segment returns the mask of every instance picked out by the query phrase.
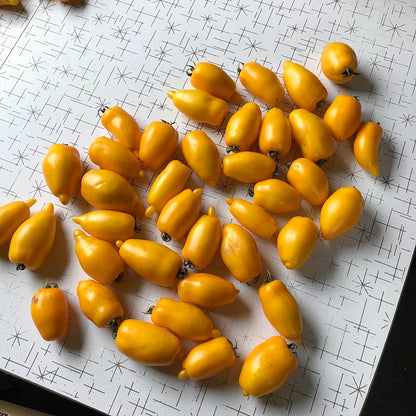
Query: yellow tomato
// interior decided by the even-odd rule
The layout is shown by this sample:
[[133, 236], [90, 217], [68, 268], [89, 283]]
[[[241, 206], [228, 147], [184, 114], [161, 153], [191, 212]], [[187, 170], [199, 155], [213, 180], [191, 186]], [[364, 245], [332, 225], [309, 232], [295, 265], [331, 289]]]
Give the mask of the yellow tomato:
[[82, 166], [78, 150], [71, 146], [64, 144], [55, 144], [50, 147], [48, 152], [43, 160], [42, 165], [43, 174], [46, 182], [53, 195], [57, 196], [62, 204], [68, 204], [70, 197], [76, 193], [82, 176]]

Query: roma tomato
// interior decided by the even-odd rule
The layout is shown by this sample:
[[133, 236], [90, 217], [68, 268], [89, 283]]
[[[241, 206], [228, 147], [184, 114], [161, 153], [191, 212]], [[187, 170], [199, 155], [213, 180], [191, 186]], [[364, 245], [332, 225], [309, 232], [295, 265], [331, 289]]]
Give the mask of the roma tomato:
[[239, 378], [239, 383], [242, 388], [242, 395], [247, 396], [259, 397], [270, 393], [282, 387], [290, 376], [298, 368], [298, 363], [294, 354], [292, 353], [283, 337], [278, 336], [274, 336], [261, 343], [250, 352], [243, 364]]
[[210, 378], [231, 367], [235, 362], [236, 356], [233, 348], [230, 342], [225, 337], [221, 336], [200, 344], [193, 348], [188, 354], [182, 363], [182, 368], [178, 374], [178, 378], [182, 380], [188, 378], [194, 380], [198, 380]]
[[250, 282], [261, 274], [262, 268], [262, 260], [256, 243], [252, 235], [240, 225], [236, 224], [223, 225], [221, 248], [221, 257], [224, 263], [234, 278], [241, 282]]
[[208, 273], [192, 273], [179, 281], [178, 286], [178, 295], [181, 300], [185, 302], [208, 308], [214, 308], [232, 303], [240, 291], [229, 281], [218, 276]]
[[358, 222], [364, 209], [365, 203], [360, 192], [354, 187], [341, 187], [328, 197], [321, 209], [320, 222], [320, 228], [321, 236], [326, 240], [332, 239], [352, 229]]
[[54, 207], [52, 203], [48, 203], [43, 210], [36, 213], [23, 222], [16, 230], [13, 234], [10, 242], [9, 251], [9, 260], [16, 265], [16, 269], [21, 270], [27, 268], [31, 270], [36, 270], [43, 264], [53, 245], [55, 239], [56, 229], [56, 218], [54, 215]]
[[259, 134], [262, 117], [261, 111], [258, 105], [253, 102], [251, 102], [244, 105], [230, 117], [226, 127], [224, 139], [227, 146], [227, 152], [235, 151], [235, 152], [248, 150], [253, 145], [257, 139]]
[[259, 146], [261, 153], [262, 153], [276, 159], [285, 157], [289, 152], [291, 148], [292, 140], [291, 128], [288, 119], [283, 111], [276, 107], [272, 107], [265, 115], [261, 124], [259, 135]]
[[204, 132], [200, 130], [194, 130], [186, 134], [182, 140], [181, 145], [182, 152], [189, 167], [196, 173], [198, 177], [211, 186], [215, 186], [217, 183], [221, 174], [221, 161], [220, 154], [217, 147], [210, 137]]
[[256, 62], [247, 62], [242, 68], [239, 75], [239, 79], [242, 85], [250, 91], [250, 93], [272, 107], [277, 105], [284, 97], [284, 90], [282, 85], [276, 74], [271, 70]]
[[176, 283], [178, 276], [183, 276], [184, 272], [182, 265], [182, 259], [180, 255], [166, 246], [152, 241], [140, 239], [130, 239], [125, 241], [117, 241], [116, 244], [119, 249], [119, 253], [124, 262], [134, 270], [139, 275], [145, 279], [162, 286], [169, 287]]
[[82, 166], [79, 153], [77, 149], [71, 146], [64, 144], [55, 144], [50, 147], [48, 152], [43, 160], [42, 165], [43, 174], [46, 182], [53, 195], [59, 198], [60, 202], [65, 205], [68, 204], [70, 197], [76, 193], [82, 177]]
[[317, 76], [304, 67], [296, 63], [289, 61], [284, 61], [283, 65], [284, 71], [282, 76], [288, 93], [294, 104], [303, 109], [310, 111], [314, 111], [318, 104], [327, 98], [327, 91]]
[[325, 123], [329, 128], [334, 139], [340, 142], [342, 142], [348, 139], [354, 135], [360, 126], [362, 122], [361, 103], [354, 97], [343, 94], [339, 94], [328, 108], [325, 113], [323, 118]]
[[289, 269], [296, 269], [303, 265], [312, 254], [314, 250], [319, 232], [318, 228], [312, 220], [307, 217], [297, 216], [290, 219], [288, 223], [282, 228], [278, 235], [277, 242], [277, 246], [280, 258], [284, 266]]
[[326, 44], [322, 52], [321, 59], [321, 69], [325, 76], [332, 81], [339, 84], [344, 84], [350, 81], [354, 75], [360, 75], [356, 72], [358, 68], [358, 62], [357, 57], [353, 49], [347, 44], [339, 42], [332, 42], [327, 44]]
[[74, 231], [75, 251], [80, 264], [83, 270], [92, 278], [101, 283], [106, 285], [113, 284], [122, 279], [125, 269], [125, 264], [114, 246], [107, 241], [101, 240], [95, 237], [89, 236], [79, 229]]
[[141, 139], [139, 153], [139, 158], [145, 167], [153, 171], [157, 170], [173, 155], [178, 143], [178, 131], [170, 124], [163, 121], [152, 121], [143, 132]]
[[96, 208], [126, 212], [130, 214], [141, 215], [144, 213], [144, 207], [139, 198], [134, 188], [124, 177], [117, 173], [104, 169], [94, 169], [84, 174], [81, 183], [81, 193], [84, 199], [91, 205]]
[[151, 314], [151, 318], [154, 324], [168, 329], [182, 337], [196, 341], [203, 341], [211, 338], [221, 336], [219, 329], [214, 329], [214, 325], [211, 319], [199, 308], [195, 305], [165, 297], [161, 297], [152, 309]]
[[115, 107], [106, 108], [101, 117], [101, 121], [104, 127], [120, 142], [127, 147], [138, 157], [141, 137], [141, 132], [139, 126], [133, 116], [132, 116], [122, 108], [118, 106], [113, 106]]
[[66, 294], [55, 284], [49, 283], [35, 293], [32, 298], [31, 305], [31, 313], [32, 319], [37, 329], [44, 340], [49, 341], [60, 339], [66, 336], [67, 332], [69, 315]]
[[191, 119], [199, 123], [205, 123], [216, 126], [220, 125], [224, 119], [228, 111], [228, 103], [225, 101], [201, 90], [182, 90], [178, 91], [168, 91], [167, 96], [173, 100], [173, 104], [178, 110]]
[[27, 201], [14, 201], [4, 205], [0, 207], [0, 246], [4, 244], [9, 243], [11, 239], [13, 234], [20, 225], [26, 220], [30, 217], [30, 207], [36, 203], [36, 199], [30, 199]]
[[191, 228], [186, 239], [182, 252], [182, 257], [184, 258], [185, 262], [201, 269], [206, 268], [213, 260], [220, 245], [221, 237], [221, 222], [216, 216], [216, 212], [214, 207], [210, 205], [207, 215], [202, 215]]
[[191, 172], [189, 168], [177, 160], [172, 160], [155, 179], [152, 185], [147, 198], [148, 207], [145, 212], [145, 217], [151, 217], [156, 212], [160, 212], [167, 202], [176, 195], [180, 193], [183, 189], [190, 176]]
[[77, 293], [81, 310], [85, 316], [97, 326], [101, 328], [109, 327], [116, 327], [123, 315], [123, 308], [120, 301], [115, 293], [108, 287], [93, 280], [83, 280], [78, 283], [77, 289]]
[[331, 156], [334, 150], [334, 142], [330, 130], [322, 119], [316, 115], [305, 109], [298, 109], [291, 112], [289, 116], [289, 121], [291, 126], [293, 138], [298, 145], [303, 156], [315, 162], [320, 162], [326, 160]]
[[274, 328], [283, 336], [288, 339], [293, 340], [297, 343], [302, 343], [301, 336], [303, 329], [302, 317], [298, 303], [282, 281], [278, 280], [274, 280], [269, 271], [268, 276], [258, 292], [259, 296], [265, 316]]
[[354, 155], [360, 166], [374, 176], [378, 176], [379, 172], [378, 152], [381, 139], [383, 134], [383, 130], [380, 125], [371, 121], [363, 124], [359, 129], [354, 140], [353, 149]]
[[327, 175], [325, 173], [317, 164], [306, 158], [298, 158], [290, 164], [287, 174], [287, 178], [290, 184], [311, 204], [317, 206], [321, 206], [327, 198], [329, 193], [329, 187]]
[[117, 331], [116, 340], [116, 345], [119, 351], [131, 359], [149, 366], [167, 366], [173, 363], [176, 359], [182, 355], [182, 348], [181, 341], [173, 334], [165, 329], [151, 323], [139, 320], [131, 319], [126, 319], [120, 325]]

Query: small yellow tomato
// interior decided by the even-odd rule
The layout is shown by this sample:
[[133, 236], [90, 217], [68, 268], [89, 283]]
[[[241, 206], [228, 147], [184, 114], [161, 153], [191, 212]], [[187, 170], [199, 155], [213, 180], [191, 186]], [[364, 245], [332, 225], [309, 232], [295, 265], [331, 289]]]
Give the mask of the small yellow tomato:
[[282, 387], [290, 376], [298, 368], [298, 361], [294, 354], [292, 353], [283, 337], [277, 336], [273, 336], [255, 347], [249, 354], [243, 364], [239, 378], [239, 383], [242, 388], [242, 395], [247, 396], [259, 397], [273, 392]]
[[221, 174], [221, 159], [219, 151], [217, 147], [210, 137], [204, 132], [200, 130], [195, 130], [187, 133], [182, 140], [181, 147], [182, 152], [188, 166], [195, 172], [198, 177], [211, 186], [215, 186], [217, 183]]
[[13, 234], [20, 225], [26, 220], [30, 217], [30, 207], [36, 203], [36, 199], [30, 199], [27, 201], [14, 201], [4, 205], [0, 207], [0, 246], [4, 244], [9, 243], [11, 239]]
[[292, 186], [282, 180], [273, 178], [257, 182], [254, 187], [253, 202], [271, 213], [277, 214], [296, 211], [300, 206], [302, 197], [300, 193]]
[[321, 206], [327, 198], [329, 193], [329, 187], [327, 175], [325, 173], [318, 165], [309, 159], [305, 158], [298, 158], [291, 163], [287, 174], [287, 178], [290, 184], [311, 204], [315, 206]]
[[378, 176], [379, 172], [379, 167], [378, 154], [379, 146], [383, 133], [382, 127], [377, 123], [370, 121], [363, 124], [359, 129], [354, 140], [353, 149], [354, 155], [360, 166], [374, 176]]
[[339, 94], [328, 108], [325, 113], [323, 118], [325, 123], [329, 128], [334, 139], [340, 142], [342, 142], [353, 136], [359, 128], [362, 122], [361, 103], [354, 97], [343, 94]]
[[313, 220], [307, 217], [297, 216], [290, 219], [288, 223], [282, 228], [278, 235], [277, 242], [277, 246], [280, 258], [284, 266], [289, 269], [296, 269], [303, 265], [312, 254], [314, 250], [319, 232], [318, 228], [313, 221]]
[[226, 202], [230, 207], [230, 212], [240, 223], [242, 225], [250, 231], [263, 239], [269, 239], [274, 235], [278, 227], [276, 220], [260, 206], [240, 198], [235, 199], [227, 198]]
[[43, 209], [27, 219], [19, 226], [13, 234], [10, 242], [9, 251], [9, 260], [16, 265], [16, 269], [21, 270], [27, 268], [31, 270], [36, 270], [43, 264], [53, 245], [55, 239], [56, 229], [56, 218], [54, 215], [54, 207], [52, 203], [48, 203]]
[[178, 110], [191, 119], [199, 123], [205, 123], [216, 126], [220, 125], [224, 119], [228, 111], [228, 103], [225, 101], [201, 90], [182, 90], [178, 91], [168, 91], [167, 96], [173, 100], [173, 104]]
[[223, 226], [221, 248], [221, 258], [233, 277], [241, 282], [247, 282], [251, 281], [260, 275], [263, 267], [261, 257], [256, 242], [251, 234], [241, 226], [237, 224], [228, 224]]
[[69, 313], [67, 299], [65, 293], [55, 284], [49, 283], [35, 293], [32, 298], [31, 303], [31, 313], [32, 319], [37, 329], [44, 340], [48, 341], [57, 340], [65, 337], [67, 333]]
[[221, 336], [208, 341], [207, 341], [196, 346], [190, 351], [182, 363], [182, 368], [178, 374], [178, 378], [182, 380], [188, 378], [196, 380], [206, 379], [212, 377], [229, 368], [235, 363], [236, 358], [234, 350], [230, 342], [225, 337]]
[[284, 71], [282, 77], [288, 93], [294, 104], [300, 108], [312, 111], [316, 108], [318, 104], [327, 98], [327, 90], [316, 75], [303, 66], [290, 61], [284, 61], [283, 65]]
[[216, 212], [214, 207], [210, 205], [207, 215], [202, 215], [191, 228], [186, 239], [182, 252], [182, 256], [186, 263], [202, 269], [207, 267], [213, 260], [219, 248], [221, 239], [221, 222], [216, 216]]
[[364, 200], [360, 192], [354, 187], [341, 187], [328, 197], [321, 209], [320, 222], [320, 228], [321, 236], [326, 240], [332, 239], [352, 229], [358, 222], [361, 217], [365, 204]]
[[180, 339], [167, 330], [151, 323], [139, 320], [131, 319], [126, 319], [120, 325], [117, 331], [116, 340], [116, 346], [121, 353], [133, 360], [149, 366], [167, 366], [172, 364], [176, 359], [182, 355], [182, 347]]
[[298, 145], [303, 156], [315, 162], [320, 162], [328, 159], [332, 154], [334, 150], [334, 142], [330, 130], [322, 119], [318, 116], [305, 109], [298, 109], [291, 112], [289, 116], [289, 121], [291, 126], [293, 138]]
[[154, 324], [168, 329], [182, 337], [196, 341], [203, 341], [211, 338], [221, 336], [219, 329], [214, 329], [214, 325], [211, 319], [197, 306], [170, 298], [166, 297], [161, 297], [151, 311], [151, 319]]
[[250, 93], [272, 107], [277, 105], [284, 97], [284, 90], [282, 85], [276, 74], [271, 70], [256, 62], [247, 62], [242, 68], [239, 75], [239, 79], [242, 85], [250, 91]]
[[70, 197], [76, 193], [82, 177], [82, 166], [78, 150], [72, 146], [64, 144], [55, 144], [50, 147], [48, 152], [42, 162], [42, 170], [46, 182], [53, 195], [57, 196], [62, 204], [68, 204]]
[[207, 308], [214, 308], [232, 303], [240, 291], [229, 281], [216, 275], [208, 273], [192, 273], [179, 281], [178, 286], [178, 297], [184, 302], [190, 303]]
[[356, 72], [358, 68], [358, 62], [357, 57], [353, 49], [347, 44], [339, 42], [332, 42], [327, 44], [326, 44], [322, 52], [321, 59], [321, 69], [325, 76], [332, 81], [339, 84], [344, 84], [350, 81], [354, 75], [360, 75]]
[[143, 166], [153, 171], [157, 170], [173, 155], [178, 143], [178, 131], [170, 124], [163, 121], [152, 121], [143, 132], [141, 139], [139, 153], [139, 158], [142, 162]]
[[140, 276], [145, 279], [162, 286], [167, 287], [171, 286], [177, 282], [177, 276], [183, 276], [184, 271], [182, 267], [182, 258], [178, 253], [167, 247], [159, 243], [148, 240], [140, 239], [130, 239], [123, 242], [120, 240], [115, 243], [119, 249], [119, 253], [124, 262], [129, 266]]

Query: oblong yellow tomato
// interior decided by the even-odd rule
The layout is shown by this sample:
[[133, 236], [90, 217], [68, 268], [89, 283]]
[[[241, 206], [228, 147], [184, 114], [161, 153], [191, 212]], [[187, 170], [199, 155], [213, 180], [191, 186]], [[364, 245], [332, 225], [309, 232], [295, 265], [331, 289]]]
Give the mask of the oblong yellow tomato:
[[140, 128], [134, 117], [122, 108], [118, 106], [112, 106], [114, 107], [106, 108], [101, 117], [101, 121], [104, 127], [120, 142], [127, 147], [138, 157], [141, 137], [141, 133]]
[[190, 339], [196, 341], [203, 341], [211, 338], [221, 336], [219, 329], [214, 329], [214, 325], [211, 319], [197, 306], [170, 298], [166, 297], [161, 297], [152, 309], [151, 316], [152, 322], [157, 325], [168, 329], [184, 338]]
[[329, 187], [327, 175], [325, 173], [318, 165], [309, 159], [305, 158], [298, 158], [291, 163], [287, 174], [287, 178], [290, 184], [311, 204], [317, 206], [321, 206], [327, 198], [329, 194]]
[[67, 299], [65, 294], [56, 284], [50, 283], [44, 286], [44, 288], [38, 290], [33, 296], [31, 302], [31, 313], [32, 319], [37, 329], [44, 340], [49, 341], [60, 339], [66, 336], [67, 332], [69, 315]]
[[277, 105], [284, 97], [284, 90], [282, 85], [276, 74], [271, 70], [256, 62], [247, 62], [242, 68], [239, 75], [239, 79], [242, 85], [250, 91], [250, 93], [272, 107]]
[[282, 387], [290, 376], [298, 368], [298, 361], [294, 354], [292, 353], [283, 337], [277, 336], [273, 336], [255, 347], [249, 354], [243, 364], [239, 378], [239, 383], [242, 388], [242, 395], [247, 396], [259, 397], [270, 393]]
[[90, 277], [105, 285], [112, 284], [119, 281], [123, 276], [125, 269], [125, 264], [114, 246], [108, 242], [86, 234], [82, 230], [78, 229], [74, 231], [75, 251], [81, 267]]
[[210, 137], [204, 132], [200, 130], [195, 130], [187, 133], [182, 140], [181, 145], [182, 152], [188, 165], [197, 175], [200, 178], [211, 186], [215, 186], [221, 174], [221, 159], [219, 151], [217, 147]]
[[186, 239], [182, 252], [182, 256], [186, 263], [190, 263], [194, 266], [202, 269], [207, 267], [213, 260], [220, 245], [221, 237], [221, 222], [216, 216], [216, 212], [214, 207], [210, 205], [207, 215], [202, 215], [195, 223], [190, 230]]
[[202, 188], [196, 188], [195, 190], [187, 189], [176, 195], [168, 201], [160, 212], [157, 222], [157, 226], [162, 234], [162, 239], [169, 242], [171, 238], [178, 240], [184, 236], [192, 227], [199, 217], [200, 213], [201, 198]]
[[172, 160], [155, 179], [152, 185], [147, 198], [148, 207], [145, 212], [145, 217], [151, 217], [156, 212], [160, 212], [166, 203], [173, 197], [182, 191], [191, 174], [190, 169], [178, 160]]
[[177, 146], [178, 142], [178, 131], [170, 124], [163, 121], [152, 121], [143, 132], [141, 139], [139, 153], [139, 158], [142, 162], [144, 166], [153, 171], [157, 170], [171, 157]]
[[225, 101], [201, 90], [182, 90], [178, 91], [168, 91], [167, 96], [173, 100], [173, 104], [178, 110], [191, 119], [199, 123], [205, 123], [217, 126], [221, 124], [225, 117], [228, 111], [228, 103]]
[[276, 169], [276, 161], [270, 157], [260, 153], [249, 151], [242, 151], [244, 152], [239, 152], [225, 156], [222, 161], [222, 169], [224, 175], [244, 183], [253, 183], [273, 177]]
[[14, 201], [6, 204], [0, 207], [0, 246], [7, 243], [11, 240], [13, 234], [20, 225], [26, 220], [30, 217], [30, 207], [36, 203], [36, 199], [30, 199], [27, 201]]
[[290, 219], [288, 223], [282, 228], [278, 235], [277, 242], [277, 246], [280, 258], [284, 266], [289, 269], [296, 269], [303, 265], [312, 254], [314, 250], [319, 232], [318, 228], [312, 220], [307, 217], [297, 216]]
[[55, 144], [50, 147], [48, 152], [42, 162], [42, 170], [46, 182], [53, 195], [57, 196], [62, 204], [68, 204], [70, 197], [75, 194], [81, 180], [82, 174], [82, 166], [78, 150], [72, 146], [64, 144]]
[[77, 293], [81, 310], [85, 316], [97, 326], [101, 328], [109, 326], [116, 326], [123, 316], [124, 311], [120, 301], [115, 292], [108, 287], [94, 280], [83, 280], [78, 283], [77, 289]]
[[342, 142], [352, 137], [359, 128], [362, 122], [361, 103], [354, 97], [343, 94], [339, 94], [328, 108], [325, 113], [323, 118], [325, 123], [329, 128], [334, 139], [340, 142]]
[[285, 182], [279, 179], [273, 178], [257, 182], [254, 187], [253, 202], [263, 208], [272, 213], [276, 214], [296, 211], [300, 206], [302, 197], [300, 193], [292, 186]]
[[277, 230], [278, 226], [276, 220], [260, 206], [240, 198], [235, 199], [227, 198], [226, 202], [230, 207], [231, 214], [246, 228], [253, 233], [264, 239], [270, 239]]
[[126, 319], [120, 325], [117, 331], [116, 340], [116, 345], [119, 351], [131, 359], [138, 362], [151, 366], [167, 366], [173, 363], [176, 359], [182, 355], [182, 347], [180, 339], [167, 330], [151, 323], [139, 320], [131, 319]]
[[320, 220], [320, 228], [321, 236], [326, 240], [332, 239], [352, 229], [358, 222], [361, 217], [365, 204], [364, 200], [360, 192], [354, 187], [341, 187], [328, 197], [321, 209]]
[[208, 273], [191, 273], [179, 281], [178, 286], [178, 295], [181, 300], [185, 302], [208, 308], [214, 308], [232, 303], [240, 291], [229, 281], [216, 275]]
[[322, 71], [327, 78], [336, 83], [341, 84], [347, 83], [352, 79], [354, 75], [357, 75], [358, 63], [357, 57], [353, 49], [347, 44], [339, 42], [333, 42], [326, 44], [322, 52], [321, 59], [321, 67]]
[[89, 155], [92, 162], [104, 169], [118, 173], [126, 178], [130, 178], [143, 177], [145, 174], [142, 169], [142, 165], [137, 156], [121, 143], [106, 137], [97, 137], [89, 147]]
[[377, 123], [370, 121], [363, 124], [359, 129], [354, 140], [353, 149], [354, 155], [360, 166], [374, 176], [378, 176], [379, 172], [379, 167], [378, 154], [379, 146], [383, 133], [382, 127]]
[[81, 194], [86, 201], [95, 208], [112, 210], [125, 212], [131, 214], [142, 215], [144, 212], [144, 208], [133, 186], [120, 174], [104, 169], [95, 169], [85, 173], [81, 182]]
[[301, 312], [298, 303], [282, 281], [278, 280], [274, 280], [269, 271], [265, 281], [259, 289], [259, 296], [265, 316], [274, 328], [283, 336], [288, 339], [293, 340], [298, 343], [302, 342], [301, 335], [303, 330], [303, 326]]
[[305, 109], [298, 109], [291, 112], [289, 116], [289, 120], [291, 127], [293, 138], [298, 145], [303, 156], [315, 162], [319, 162], [328, 159], [332, 154], [334, 150], [334, 142], [330, 130], [322, 119], [316, 115]]
[[27, 219], [19, 226], [13, 234], [10, 243], [8, 256], [10, 261], [15, 264], [17, 269], [20, 270], [27, 268], [31, 270], [36, 270], [43, 264], [53, 245], [55, 239], [56, 229], [56, 218], [54, 215], [54, 207], [52, 203], [48, 203], [43, 209]]
[[182, 363], [182, 368], [177, 375], [180, 380], [188, 378], [195, 380], [207, 379], [216, 375], [222, 371], [231, 367], [235, 362], [236, 356], [233, 348], [230, 342], [225, 337], [221, 336], [208, 341], [207, 341], [196, 346], [190, 351]]
[[123, 242], [120, 240], [115, 243], [119, 249], [119, 253], [124, 262], [134, 270], [139, 275], [145, 279], [162, 286], [169, 287], [177, 282], [177, 276], [182, 276], [184, 272], [182, 266], [182, 259], [180, 255], [169, 248], [159, 243], [142, 239], [130, 239]]
[[227, 152], [234, 151], [246, 151], [254, 144], [257, 139], [259, 134], [262, 117], [261, 111], [258, 105], [253, 102], [251, 102], [244, 105], [230, 117], [226, 127], [224, 139], [227, 146]]
[[228, 224], [223, 226], [221, 248], [221, 257], [224, 263], [234, 278], [241, 282], [249, 282], [260, 275], [263, 267], [261, 257], [256, 242], [251, 234], [241, 226], [237, 224]]
[[72, 218], [73, 221], [81, 226], [84, 231], [99, 239], [114, 242], [118, 240], [125, 240], [133, 237], [135, 230], [135, 220], [133, 216], [123, 212], [108, 210], [95, 210]]
[[209, 93], [214, 96], [222, 99], [226, 101], [230, 101], [234, 103], [237, 103], [242, 99], [236, 90], [236, 84], [228, 74], [221, 68], [211, 63], [205, 62], [199, 62], [187, 72], [190, 77], [190, 82], [193, 87], [199, 90], [202, 90]]
[[276, 157], [283, 158], [288, 154], [291, 148], [292, 140], [292, 136], [290, 124], [284, 112], [277, 107], [273, 107], [265, 115], [261, 124], [259, 135], [259, 146], [261, 153], [273, 157], [278, 158]]
[[283, 66], [284, 70], [282, 75], [285, 86], [290, 97], [296, 106], [311, 111], [315, 110], [318, 104], [326, 99], [328, 94], [326, 89], [317, 76], [303, 66], [290, 61], [284, 61]]

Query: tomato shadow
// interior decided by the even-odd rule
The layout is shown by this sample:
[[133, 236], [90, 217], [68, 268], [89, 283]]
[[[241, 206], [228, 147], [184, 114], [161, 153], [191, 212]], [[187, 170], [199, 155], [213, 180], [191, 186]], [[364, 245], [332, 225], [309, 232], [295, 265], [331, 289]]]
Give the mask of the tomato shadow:
[[65, 349], [73, 351], [77, 351], [81, 350], [84, 344], [84, 332], [81, 326], [80, 314], [70, 300], [68, 300], [69, 317], [68, 330], [68, 336], [63, 339], [58, 341]]

